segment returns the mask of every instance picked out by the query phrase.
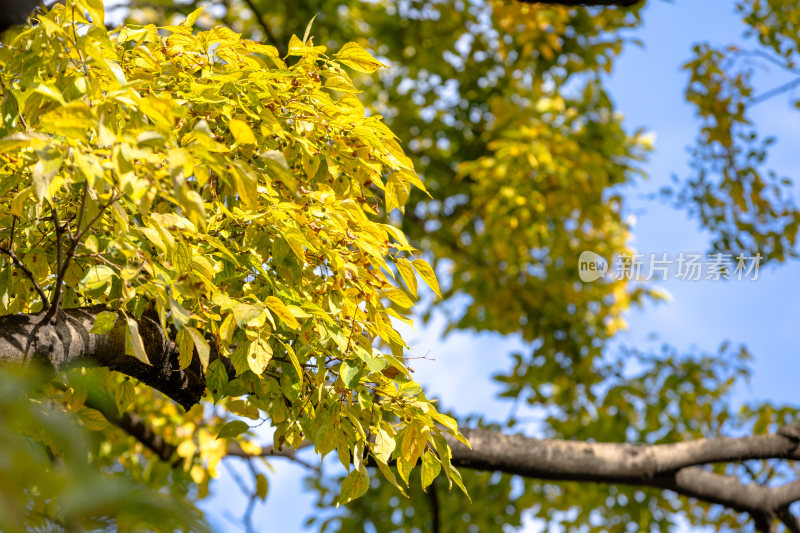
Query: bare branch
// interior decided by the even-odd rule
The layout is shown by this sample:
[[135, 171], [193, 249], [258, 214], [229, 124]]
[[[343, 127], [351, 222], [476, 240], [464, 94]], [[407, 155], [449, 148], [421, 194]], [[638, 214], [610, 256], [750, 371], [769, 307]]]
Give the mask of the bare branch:
[[753, 105], [763, 102], [782, 93], [787, 92], [799, 86], [800, 86], [800, 77], [786, 83], [753, 97], [748, 100], [748, 104]]
[[285, 55], [286, 52], [280, 43], [276, 38], [267, 24], [262, 13], [258, 10], [252, 0], [244, 0], [251, 12], [258, 22], [267, 39], [278, 51], [281, 56]]

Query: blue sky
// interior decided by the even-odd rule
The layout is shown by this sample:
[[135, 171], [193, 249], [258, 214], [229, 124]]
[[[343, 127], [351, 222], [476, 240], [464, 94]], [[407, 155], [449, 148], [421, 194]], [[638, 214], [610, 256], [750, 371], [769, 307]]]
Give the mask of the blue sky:
[[[717, 45], [740, 41], [743, 26], [733, 12], [733, 3], [727, 0], [679, 1], [648, 0], [644, 28], [636, 34], [644, 41], [644, 48], [628, 47], [611, 78], [612, 93], [630, 129], [641, 126], [656, 134], [655, 150], [646, 167], [650, 179], [626, 191], [631, 212], [636, 216], [633, 247], [644, 253], [676, 253], [707, 250], [709, 239], [685, 213], [643, 197], [668, 183], [671, 175], [687, 176], [687, 147], [696, 136], [697, 124], [692, 108], [682, 99], [686, 76], [679, 67], [688, 59], [692, 44], [704, 40]], [[699, 348], [713, 351], [725, 340], [746, 344], [755, 358], [752, 384], [739, 388], [736, 401], [767, 400], [792, 403], [796, 398], [800, 359], [797, 355], [799, 301], [790, 297], [800, 275], [800, 265], [793, 263], [761, 269], [758, 281], [726, 282], [669, 281], [658, 284], [672, 295], [670, 303], [652, 304], [628, 314], [629, 328], [617, 340], [628, 345], [647, 346], [652, 333], [680, 349]], [[481, 413], [495, 419], [505, 418], [511, 405], [494, 397], [498, 389], [488, 377], [509, 364], [508, 354], [521, 348], [520, 342], [495, 335], [457, 333], [441, 339], [442, 321], [440, 317], [415, 332], [406, 332], [416, 356], [428, 357], [415, 362], [415, 376], [432, 396], [440, 397], [444, 408], [455, 408], [460, 414]], [[271, 463], [269, 500], [255, 512], [255, 522], [263, 531], [300, 532], [307, 516], [314, 513], [313, 496], [302, 489], [303, 468], [278, 458]], [[759, 105], [754, 116], [761, 130], [780, 139], [770, 155], [773, 167], [790, 176], [795, 167], [794, 147], [799, 115], [790, 112], [786, 97], [779, 97]], [[225, 469], [212, 497], [202, 505], [217, 532], [240, 531], [224, 516], [238, 517], [246, 502]], [[542, 531], [541, 526], [531, 520], [526, 531]], [[244, 474], [240, 461], [232, 459], [232, 466]], [[778, 79], [770, 74], [769, 83]]]

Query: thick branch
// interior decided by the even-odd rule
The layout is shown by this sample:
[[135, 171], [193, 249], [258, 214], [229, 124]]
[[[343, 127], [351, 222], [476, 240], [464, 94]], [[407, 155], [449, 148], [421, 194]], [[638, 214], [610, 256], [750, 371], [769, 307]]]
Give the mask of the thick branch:
[[776, 511], [777, 516], [787, 529], [791, 533], [800, 533], [800, 522], [791, 512], [788, 505], [787, 506]]
[[25, 22], [31, 13], [39, 4], [41, 0], [0, 0], [0, 31], [3, 31], [12, 26], [21, 24]]
[[505, 435], [487, 430], [471, 429], [463, 432], [472, 445], [472, 450], [452, 438], [447, 438], [453, 451], [453, 464], [458, 467], [501, 472], [545, 480], [614, 483], [656, 487], [759, 516], [765, 513], [772, 515], [800, 498], [800, 481], [773, 488], [744, 484], [733, 477], [711, 473], [695, 465], [751, 459], [777, 458], [800, 459], [797, 439], [787, 436], [787, 432], [739, 438], [705, 439], [665, 445], [640, 445], [608, 443], [592, 443], [557, 440], [540, 440], [517, 435]]
[[48, 317], [46, 313], [0, 316], [0, 365], [39, 363], [49, 367], [56, 371], [73, 364], [107, 367], [133, 377], [158, 390], [188, 409], [199, 401], [205, 390], [205, 380], [199, 360], [196, 356], [188, 368], [181, 370], [178, 364], [178, 349], [174, 342], [169, 340], [157, 321], [144, 317], [139, 321], [139, 330], [151, 365], [144, 363], [125, 353], [126, 321], [121, 315], [112, 330], [105, 334], [90, 333], [97, 315], [104, 308], [97, 306], [59, 311], [54, 317]]

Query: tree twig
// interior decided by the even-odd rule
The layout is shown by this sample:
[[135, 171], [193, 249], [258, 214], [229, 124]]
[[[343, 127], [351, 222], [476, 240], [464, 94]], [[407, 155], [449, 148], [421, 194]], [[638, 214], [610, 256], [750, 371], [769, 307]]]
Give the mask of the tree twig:
[[11, 248], [7, 248], [0, 246], [0, 252], [9, 256], [16, 267], [23, 272], [32, 284], [34, 289], [40, 297], [43, 303], [43, 309], [48, 310], [50, 306], [49, 301], [41, 287], [36, 280], [34, 275], [30, 269], [22, 263]]
[[73, 257], [81, 240], [91, 228], [102, 216], [107, 208], [122, 197], [124, 193], [118, 193], [112, 196], [108, 202], [102, 204], [98, 212], [87, 224], [85, 228], [81, 229], [81, 225], [86, 206], [87, 196], [87, 185], [85, 184], [82, 198], [78, 214], [78, 224], [74, 233], [70, 232], [70, 246], [63, 258], [63, 263], [61, 257], [61, 234], [67, 229], [59, 227], [57, 211], [54, 206], [54, 220], [56, 224], [56, 232], [59, 261], [58, 259], [59, 266], [56, 279], [54, 285], [50, 312], [54, 314], [60, 307], [63, 283], [69, 264]]
[[244, 0], [250, 10], [253, 14], [265, 34], [265, 36], [274, 47], [278, 49], [279, 55], [284, 56], [286, 52], [280, 43], [276, 38], [264, 19], [264, 17], [256, 7], [253, 0]]
[[786, 92], [800, 85], [800, 77], [799, 77], [759, 95], [753, 97], [748, 100], [748, 105], [756, 105], [782, 93]]

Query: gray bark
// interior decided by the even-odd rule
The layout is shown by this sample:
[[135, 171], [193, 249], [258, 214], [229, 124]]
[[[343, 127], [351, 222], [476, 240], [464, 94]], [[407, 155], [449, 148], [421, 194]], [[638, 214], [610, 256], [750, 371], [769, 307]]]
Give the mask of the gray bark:
[[199, 401], [205, 391], [205, 379], [200, 363], [196, 355], [188, 368], [181, 370], [178, 364], [178, 349], [175, 343], [168, 338], [158, 322], [148, 317], [143, 317], [138, 321], [139, 329], [151, 365], [145, 363], [125, 353], [125, 340], [126, 320], [121, 315], [112, 330], [104, 335], [90, 333], [97, 315], [104, 307], [95, 307], [62, 310], [51, 317], [44, 313], [0, 316], [0, 365], [24, 364], [40, 364], [56, 372], [75, 364], [106, 367], [135, 378], [163, 393], [188, 409]]
[[479, 429], [467, 429], [462, 431], [472, 446], [471, 450], [453, 438], [447, 437], [452, 450], [452, 464], [457, 467], [488, 471], [497, 471], [536, 479], [560, 481], [580, 481], [645, 486], [670, 490], [679, 494], [722, 505], [735, 510], [748, 513], [761, 522], [778, 518], [788, 526], [793, 518], [788, 513], [788, 505], [800, 499], [800, 480], [776, 487], [744, 484], [735, 477], [715, 474], [697, 465], [756, 459], [779, 458], [798, 460], [800, 456], [795, 428], [790, 427], [773, 434], [734, 438], [702, 439], [680, 443], [657, 445], [639, 445], [620, 443], [592, 443], [551, 439], [543, 440]]

